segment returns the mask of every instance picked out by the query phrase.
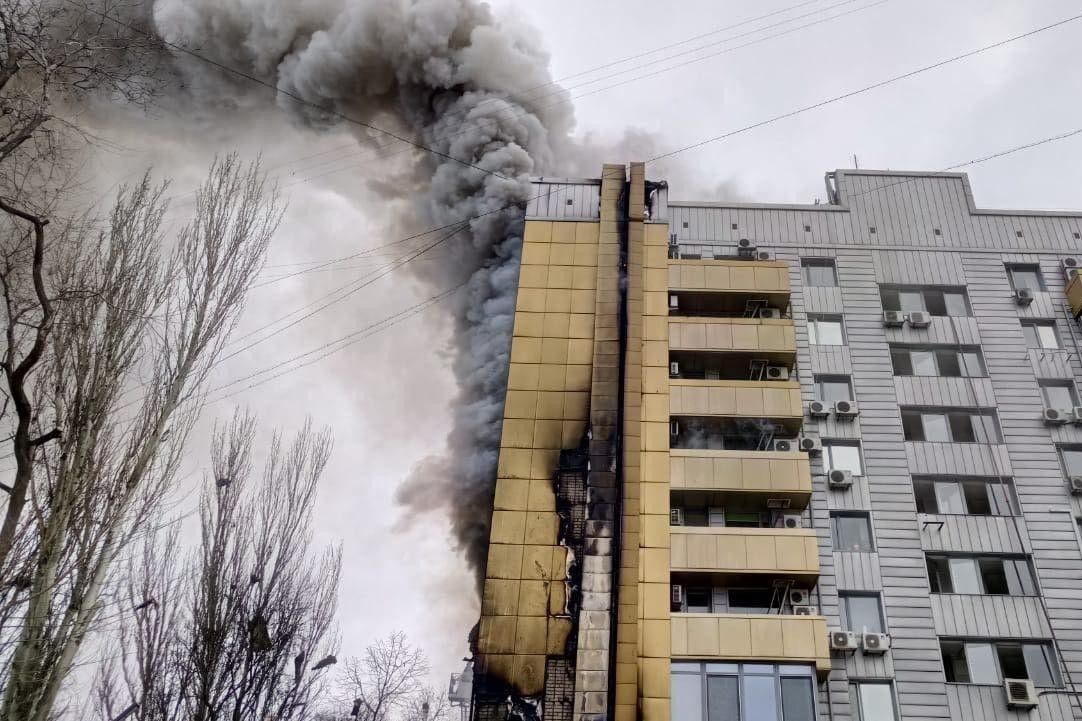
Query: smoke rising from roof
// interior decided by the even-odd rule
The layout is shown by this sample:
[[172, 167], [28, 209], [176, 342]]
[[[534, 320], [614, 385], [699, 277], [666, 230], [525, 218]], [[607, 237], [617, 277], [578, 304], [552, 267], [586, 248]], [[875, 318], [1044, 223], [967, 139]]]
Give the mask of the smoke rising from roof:
[[[573, 122], [569, 103], [554, 93], [547, 67], [548, 59], [525, 30], [498, 22], [486, 6], [473, 0], [380, 0], [350, 4], [335, 0], [157, 0], [153, 18], [163, 38], [277, 85], [279, 105], [303, 123], [317, 127], [339, 123], [339, 114], [411, 137], [439, 154], [412, 150], [419, 171], [400, 185], [400, 197], [414, 218], [435, 226], [468, 221], [468, 227], [441, 243], [451, 259], [444, 263], [406, 265], [422, 283], [440, 289], [463, 285], [455, 300], [453, 368], [460, 392], [446, 449], [420, 462], [398, 490], [397, 499], [410, 516], [420, 512], [446, 510], [456, 538], [474, 569], [483, 569], [488, 534], [521, 244], [521, 207], [531, 190], [529, 175], [551, 172], [570, 145], [568, 134]], [[196, 59], [177, 54], [180, 72], [189, 91], [221, 102], [257, 92]], [[384, 157], [401, 152], [402, 145], [368, 128], [355, 129], [360, 143], [378, 148]], [[517, 89], [543, 87], [543, 106], [513, 97]], [[374, 158], [370, 174], [377, 175], [382, 161]], [[393, 183], [382, 183], [382, 192], [393, 190]]]

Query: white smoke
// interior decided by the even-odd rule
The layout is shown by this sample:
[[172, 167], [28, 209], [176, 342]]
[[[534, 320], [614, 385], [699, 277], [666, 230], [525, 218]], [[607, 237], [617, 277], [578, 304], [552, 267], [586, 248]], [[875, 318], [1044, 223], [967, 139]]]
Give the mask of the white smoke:
[[[573, 119], [565, 96], [553, 95], [546, 56], [527, 31], [498, 22], [486, 5], [471, 0], [373, 0], [346, 4], [337, 0], [157, 0], [153, 19], [162, 38], [277, 86], [277, 103], [301, 122], [318, 127], [343, 123], [342, 116], [406, 136], [437, 152], [411, 151], [423, 182], [403, 182], [398, 200], [416, 199], [411, 220], [436, 227], [468, 220], [468, 230], [445, 240], [448, 262], [418, 264], [413, 271], [422, 282], [442, 289], [463, 283], [455, 301], [453, 369], [460, 389], [446, 450], [420, 462], [396, 495], [408, 512], [446, 510], [458, 542], [476, 571], [483, 567], [489, 527], [521, 243], [521, 208], [531, 192], [530, 175], [552, 173], [568, 147]], [[180, 52], [176, 57], [185, 90], [201, 101], [221, 105], [258, 102], [260, 89]], [[354, 127], [360, 143], [398, 154], [403, 146], [370, 129]], [[516, 89], [544, 87], [544, 107], [515, 97]], [[382, 183], [383, 193], [393, 192], [393, 183]], [[371, 163], [377, 176], [380, 160]]]

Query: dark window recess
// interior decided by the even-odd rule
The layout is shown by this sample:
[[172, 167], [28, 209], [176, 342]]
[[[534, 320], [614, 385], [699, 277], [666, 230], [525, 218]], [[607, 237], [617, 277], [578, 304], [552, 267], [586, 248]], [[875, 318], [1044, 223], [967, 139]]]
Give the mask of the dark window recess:
[[[807, 232], [811, 232], [811, 226], [806, 224], [805, 226], [804, 224], [804, 231]], [[1077, 238], [1077, 233], [1076, 236]]]
[[712, 589], [709, 587], [688, 587], [686, 590], [686, 602], [687, 612], [692, 613], [710, 613], [712, 610]]
[[766, 613], [770, 611], [773, 598], [773, 590], [766, 588], [760, 589], [729, 589], [727, 593], [729, 613]]
[[870, 226], [869, 229], [869, 233], [872, 234], [876, 234], [876, 227], [874, 226]]
[[1036, 585], [1030, 564], [1025, 557], [999, 556], [952, 556], [927, 554], [926, 561], [930, 589], [932, 593], [953, 594], [1031, 596], [1036, 595]]
[[1006, 640], [990, 640], [970, 641], [943, 639], [941, 643], [941, 652], [946, 680], [951, 683], [967, 683], [987, 685], [998, 685], [1006, 678], [1028, 678], [1038, 687], [1060, 687], [1061, 683], [1058, 673], [1058, 667], [1051, 644], [1041, 642], [1022, 642]]
[[1015, 501], [1011, 484], [1007, 480], [1001, 483], [998, 479], [914, 478], [914, 491], [918, 513], [970, 515], [998, 515], [1002, 516], [1013, 515], [1017, 506]]
[[843, 627], [848, 630], [860, 633], [864, 632], [881, 633], [885, 631], [883, 621], [881, 604], [878, 594], [859, 594], [840, 592], [839, 597], [840, 610]]
[[939, 236], [941, 236], [942, 235], [941, 230], [942, 229], [936, 228], [934, 230], [934, 235]]
[[934, 316], [967, 316], [971, 315], [965, 288], [944, 288], [880, 286], [880, 293], [883, 310], [908, 312], [917, 311], [925, 311]]
[[968, 347], [925, 347], [892, 345], [890, 350], [894, 376], [985, 377], [985, 371], [979, 349]]
[[847, 513], [832, 513], [830, 517], [833, 540], [834, 550], [850, 552], [874, 552], [869, 515], [866, 513]]
[[738, 228], [738, 224], [736, 223], [732, 223], [731, 225], [731, 229], [733, 230], [737, 230]]
[[902, 409], [901, 414], [904, 437], [905, 441], [920, 442], [991, 443], [1001, 443], [1001, 434], [994, 414], [944, 409]]
[[1023, 231], [1019, 230], [1016, 230], [1016, 237], [1018, 238], [1022, 238], [1023, 236]]

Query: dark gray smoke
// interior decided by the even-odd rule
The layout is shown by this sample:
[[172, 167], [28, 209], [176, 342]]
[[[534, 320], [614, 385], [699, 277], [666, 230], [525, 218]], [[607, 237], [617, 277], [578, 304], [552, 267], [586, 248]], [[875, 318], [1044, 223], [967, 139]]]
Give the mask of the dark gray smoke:
[[[446, 449], [420, 462], [398, 490], [397, 498], [408, 512], [446, 510], [456, 538], [475, 570], [483, 568], [488, 534], [521, 244], [521, 207], [530, 193], [529, 175], [550, 173], [567, 147], [572, 118], [569, 105], [553, 94], [545, 55], [528, 32], [497, 22], [486, 5], [470, 0], [303, 0], [156, 0], [154, 20], [163, 38], [274, 83], [280, 90], [277, 103], [305, 123], [317, 126], [339, 123], [338, 113], [407, 136], [453, 159], [413, 150], [412, 160], [423, 168], [422, 193], [412, 183], [402, 184], [400, 198], [420, 197], [418, 210], [427, 224], [438, 226], [470, 219], [468, 229], [445, 242], [453, 259], [441, 264], [422, 263], [412, 272], [427, 285], [441, 289], [464, 283], [456, 301], [453, 368], [460, 389]], [[224, 101], [254, 91], [226, 75], [210, 71], [205, 63], [177, 54], [185, 84], [196, 96]], [[388, 146], [385, 153], [399, 153], [403, 146], [365, 128], [356, 128], [357, 138], [368, 146]], [[540, 86], [543, 108], [514, 97], [518, 90]], [[371, 175], [379, 175], [380, 161], [373, 159]], [[298, 103], [288, 95], [299, 96], [312, 105]]]

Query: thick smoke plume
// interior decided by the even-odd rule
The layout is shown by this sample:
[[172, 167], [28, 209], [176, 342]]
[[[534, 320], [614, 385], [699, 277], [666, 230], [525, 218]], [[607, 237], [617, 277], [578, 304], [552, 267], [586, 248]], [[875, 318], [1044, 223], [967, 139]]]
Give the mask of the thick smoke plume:
[[[438, 153], [413, 152], [422, 182], [400, 186], [400, 200], [419, 203], [412, 213], [434, 227], [468, 220], [468, 228], [443, 242], [452, 259], [440, 264], [422, 263], [413, 272], [424, 283], [440, 290], [462, 283], [456, 298], [453, 368], [460, 389], [446, 450], [421, 462], [398, 490], [397, 498], [409, 513], [446, 510], [456, 537], [474, 570], [483, 569], [489, 527], [521, 243], [521, 207], [531, 192], [529, 176], [551, 172], [566, 147], [572, 120], [568, 104], [552, 88], [545, 55], [527, 32], [498, 22], [486, 5], [469, 0], [157, 0], [153, 18], [163, 38], [277, 85], [279, 106], [312, 126], [340, 124], [342, 115], [410, 137]], [[177, 55], [185, 87], [199, 96], [224, 100], [234, 94], [252, 94], [251, 88], [193, 58]], [[362, 144], [386, 146], [389, 139], [360, 126], [355, 131]], [[521, 99], [522, 89], [541, 88], [536, 104]], [[379, 175], [380, 160], [373, 160], [369, 175]], [[393, 143], [386, 152], [399, 153], [403, 144]]]

